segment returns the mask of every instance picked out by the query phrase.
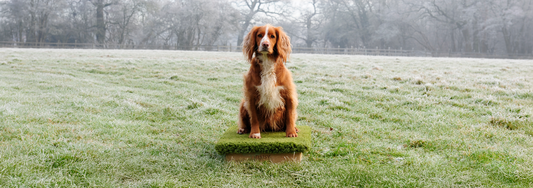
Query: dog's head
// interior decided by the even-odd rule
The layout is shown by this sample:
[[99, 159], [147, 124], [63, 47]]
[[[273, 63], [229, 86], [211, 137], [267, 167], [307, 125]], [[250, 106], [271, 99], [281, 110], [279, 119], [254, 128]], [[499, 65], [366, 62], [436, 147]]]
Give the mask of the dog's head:
[[285, 33], [281, 27], [275, 27], [268, 24], [264, 26], [254, 26], [252, 29], [244, 39], [243, 44], [243, 52], [249, 61], [251, 61], [254, 54], [258, 53], [270, 56], [281, 58], [285, 63], [288, 58], [291, 52], [290, 39]]

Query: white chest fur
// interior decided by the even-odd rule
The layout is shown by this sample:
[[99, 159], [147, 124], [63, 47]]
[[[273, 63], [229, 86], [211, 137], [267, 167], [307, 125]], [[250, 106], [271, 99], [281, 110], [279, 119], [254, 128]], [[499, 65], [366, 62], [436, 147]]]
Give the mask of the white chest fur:
[[262, 58], [264, 59], [261, 64], [262, 71], [261, 72], [261, 85], [256, 86], [260, 94], [260, 99], [258, 105], [266, 108], [271, 114], [275, 112], [275, 110], [284, 105], [284, 102], [280, 94], [280, 90], [282, 90], [284, 86], [276, 86], [277, 81], [275, 71], [275, 62], [269, 61], [268, 58]]

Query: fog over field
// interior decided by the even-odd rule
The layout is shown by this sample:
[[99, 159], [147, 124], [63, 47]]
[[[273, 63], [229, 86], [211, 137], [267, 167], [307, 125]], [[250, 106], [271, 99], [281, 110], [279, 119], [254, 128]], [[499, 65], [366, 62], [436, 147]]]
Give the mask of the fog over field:
[[253, 26], [269, 24], [283, 27], [290, 37], [294, 47], [318, 49], [331, 48], [399, 49], [415, 51], [419, 54], [430, 54], [430, 56], [520, 58], [533, 58], [533, 1], [529, 0], [299, 0], [295, 1], [281, 0], [86, 0], [0, 0], [0, 46], [21, 47], [117, 48], [126, 49], [137, 48], [194, 50], [200, 48], [210, 49], [214, 46], [241, 46], [243, 38]]
[[286, 66], [291, 70], [298, 90], [299, 104], [297, 125], [306, 125], [312, 128], [313, 147], [304, 156], [301, 163], [225, 162], [224, 156], [217, 154], [213, 146], [228, 127], [236, 125], [239, 103], [242, 98], [242, 79], [249, 66], [241, 53], [219, 52], [122, 50], [24, 49], [0, 48], [0, 187], [127, 187], [176, 187], [180, 186], [229, 187], [269, 186], [274, 187], [349, 187], [354, 186], [397, 187], [533, 187], [533, 60], [454, 58], [388, 57], [368, 56], [293, 54]]

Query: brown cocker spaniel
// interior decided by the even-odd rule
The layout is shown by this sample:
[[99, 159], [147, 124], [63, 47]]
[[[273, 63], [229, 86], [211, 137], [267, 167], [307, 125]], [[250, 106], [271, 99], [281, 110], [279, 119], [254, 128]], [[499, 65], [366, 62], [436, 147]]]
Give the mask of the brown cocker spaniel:
[[243, 53], [251, 65], [249, 70], [244, 76], [244, 98], [241, 102], [238, 123], [239, 127], [238, 134], [249, 133], [249, 138], [261, 138], [260, 131], [285, 131], [287, 137], [297, 137], [298, 130], [296, 127], [298, 98], [295, 85], [292, 78], [291, 73], [284, 65], [288, 58], [291, 52], [290, 38], [284, 33], [281, 27], [274, 27], [270, 25], [266, 25], [260, 27], [256, 26], [245, 36], [243, 44]]

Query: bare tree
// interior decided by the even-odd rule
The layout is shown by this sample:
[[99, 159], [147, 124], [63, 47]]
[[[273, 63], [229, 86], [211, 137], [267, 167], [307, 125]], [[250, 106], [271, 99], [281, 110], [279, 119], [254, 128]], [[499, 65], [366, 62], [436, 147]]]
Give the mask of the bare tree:
[[309, 48], [317, 41], [319, 36], [320, 28], [319, 28], [322, 23], [322, 19], [316, 19], [319, 18], [319, 0], [312, 0], [309, 2], [305, 2], [311, 5], [311, 9], [309, 10], [304, 10], [300, 16], [299, 17], [305, 22], [303, 22], [305, 30], [305, 33], [302, 38], [305, 42], [306, 46]]
[[320, 39], [321, 39], [322, 27], [321, 27], [324, 22], [322, 11], [323, 7], [320, 0], [307, 0], [303, 1], [296, 1], [289, 4], [285, 4], [285, 6], [289, 6], [293, 13], [285, 15], [284, 18], [278, 21], [278, 25], [283, 26], [284, 31], [288, 33], [292, 40], [292, 45], [299, 45], [302, 41], [305, 46], [310, 47]]
[[242, 24], [240, 27], [239, 34], [237, 40], [237, 46], [242, 44], [243, 39], [244, 35], [252, 23], [253, 19], [255, 18], [258, 13], [263, 13], [267, 15], [271, 14], [278, 15], [282, 15], [283, 12], [279, 9], [276, 11], [271, 11], [267, 8], [275, 3], [279, 2], [281, 0], [242, 0], [241, 3], [237, 3], [240, 5], [245, 4], [245, 9], [244, 7], [241, 11], [242, 19]]
[[70, 10], [69, 13], [69, 19], [65, 25], [71, 25], [72, 29], [72, 34], [74, 37], [74, 43], [92, 43], [94, 40], [94, 28], [95, 16], [94, 18], [95, 11], [92, 7], [91, 3], [87, 1], [70, 1], [68, 6]]
[[50, 29], [49, 25], [50, 19], [57, 19], [57, 10], [62, 6], [63, 2], [62, 0], [12, 0], [1, 4], [5, 8], [4, 12], [7, 17], [11, 18], [11, 22], [10, 26], [13, 40], [25, 42], [44, 43]]
[[104, 8], [108, 7], [116, 3], [117, 2], [108, 2], [105, 0], [89, 0], [96, 8], [96, 37], [99, 44], [104, 44], [105, 42], [106, 27], [104, 17]]
[[118, 6], [111, 7], [110, 12], [110, 17], [109, 22], [111, 26], [115, 26], [112, 28], [114, 31], [114, 38], [119, 45], [124, 45], [126, 38], [129, 34], [133, 28], [131, 28], [132, 22], [134, 22], [134, 18], [144, 4], [145, 2], [141, 0], [128, 0], [126, 1], [122, 1], [116, 4]]
[[510, 55], [510, 54], [522, 52], [523, 53], [527, 51], [527, 45], [522, 42], [524, 38], [527, 38], [526, 33], [528, 25], [531, 25], [531, 14], [529, 14], [529, 20], [527, 14], [524, 9], [531, 11], [531, 1], [520, 1], [516, 0], [496, 1], [498, 0], [491, 2], [490, 8], [496, 19], [492, 22], [496, 24], [496, 28], [500, 28], [505, 46], [506, 53]]

